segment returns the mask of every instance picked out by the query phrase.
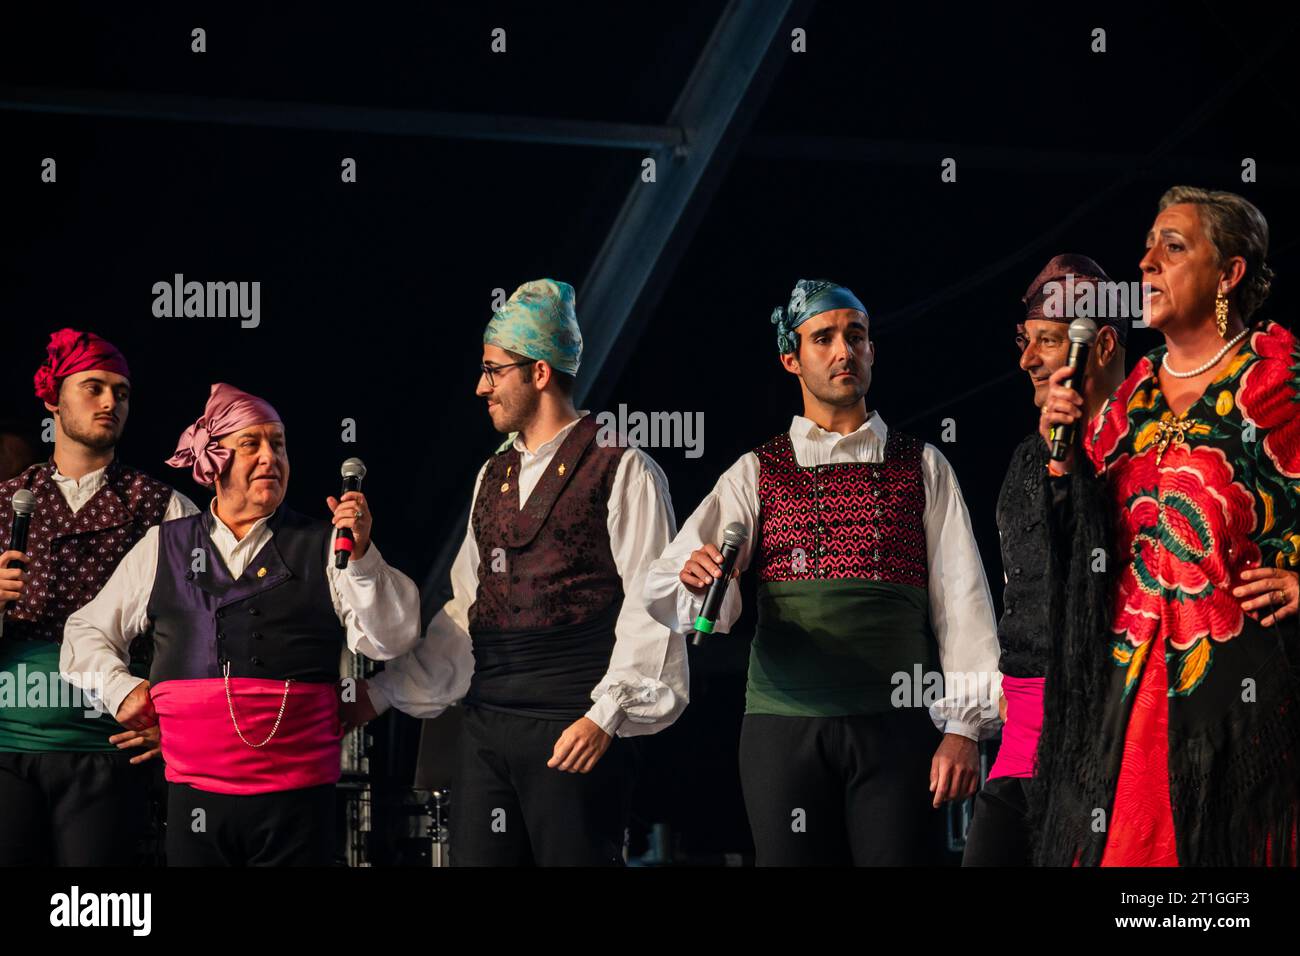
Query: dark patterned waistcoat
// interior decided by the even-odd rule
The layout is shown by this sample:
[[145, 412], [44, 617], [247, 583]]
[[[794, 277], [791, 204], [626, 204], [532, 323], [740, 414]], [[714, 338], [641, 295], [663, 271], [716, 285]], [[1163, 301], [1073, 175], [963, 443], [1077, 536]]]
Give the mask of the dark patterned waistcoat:
[[477, 597], [468, 614], [476, 667], [465, 700], [470, 705], [534, 718], [573, 721], [592, 707], [591, 693], [606, 672], [615, 641], [615, 625], [623, 600], [622, 580], [612, 554], [608, 530], [608, 501], [624, 448], [597, 444], [595, 416], [587, 415], [566, 436], [521, 510], [518, 481], [520, 454], [512, 447], [494, 456], [485, 469], [473, 512], [472, 527], [480, 555]]
[[526, 631], [585, 622], [601, 615], [622, 600], [622, 583], [610, 549], [607, 503], [624, 447], [602, 447], [595, 442], [598, 427], [590, 413], [571, 429], [521, 510], [518, 478], [520, 454], [512, 447], [495, 455], [484, 470], [472, 516], [472, 526], [480, 557], [477, 597], [469, 612], [470, 631]]
[[21, 599], [6, 608], [3, 640], [61, 641], [67, 617], [93, 599], [108, 580], [120, 560], [151, 527], [161, 522], [173, 493], [171, 488], [143, 473], [114, 461], [107, 466], [104, 483], [92, 498], [74, 515], [52, 477], [53, 463], [36, 464], [0, 486], [0, 530], [7, 546], [13, 518], [12, 499], [15, 492], [26, 487], [37, 497], [37, 508], [29, 529], [28, 550], [33, 556], [28, 568], [29, 584]]

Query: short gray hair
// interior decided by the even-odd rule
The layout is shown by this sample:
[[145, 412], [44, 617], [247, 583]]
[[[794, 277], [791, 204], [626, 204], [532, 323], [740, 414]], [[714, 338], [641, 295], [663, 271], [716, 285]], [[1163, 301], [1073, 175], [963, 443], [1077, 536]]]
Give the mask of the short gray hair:
[[1269, 242], [1269, 228], [1265, 218], [1255, 205], [1235, 193], [1187, 186], [1174, 186], [1165, 192], [1159, 201], [1158, 210], [1163, 211], [1170, 205], [1187, 203], [1197, 205], [1203, 230], [1218, 254], [1219, 264], [1235, 256], [1243, 257], [1246, 265], [1246, 274], [1235, 290], [1238, 306], [1243, 322], [1247, 322], [1268, 297], [1274, 273], [1266, 261]]

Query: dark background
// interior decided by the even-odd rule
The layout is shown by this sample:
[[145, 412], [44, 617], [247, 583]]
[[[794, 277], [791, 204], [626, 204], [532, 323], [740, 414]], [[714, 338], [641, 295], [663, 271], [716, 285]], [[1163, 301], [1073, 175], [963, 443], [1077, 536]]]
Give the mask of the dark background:
[[[778, 366], [769, 315], [799, 277], [828, 277], [852, 287], [869, 308], [878, 357], [869, 401], [887, 421], [936, 443], [958, 473], [996, 598], [1002, 577], [992, 508], [1010, 451], [1036, 420], [1012, 340], [1025, 287], [1049, 256], [1066, 250], [1093, 256], [1117, 279], [1133, 280], [1159, 194], [1176, 183], [1237, 190], [1270, 219], [1276, 284], [1264, 314], [1288, 323], [1295, 309], [1297, 207], [1291, 141], [1297, 119], [1294, 74], [1295, 21], [1239, 2], [953, 8], [936, 4], [823, 3], [807, 13], [808, 53], [785, 56], [774, 85], [643, 324], [609, 405], [705, 414], [704, 457], [650, 450], [669, 476], [678, 520], [683, 521], [725, 468], [800, 412], [797, 386]], [[0, 111], [0, 231], [3, 235], [0, 416], [37, 422], [45, 413], [30, 391], [48, 333], [65, 325], [101, 332], [129, 355], [135, 398], [121, 454], [203, 503], [202, 490], [163, 465], [182, 429], [200, 415], [210, 382], [227, 381], [272, 400], [288, 424], [292, 506], [324, 517], [342, 457], [364, 457], [383, 553], [436, 596], [435, 559], [458, 528], [476, 469], [498, 440], [473, 389], [493, 291], [546, 275], [578, 284], [578, 320], [588, 328], [603, 317], [584, 313], [581, 281], [639, 170], [643, 152], [68, 115], [4, 109]], [[662, 124], [725, 4], [713, 3], [377, 6], [62, 4], [0, 13], [0, 86], [180, 95]], [[735, 770], [748, 619], [735, 632], [692, 650], [692, 705], [674, 728], [645, 742], [634, 829], [671, 822], [683, 851], [702, 855], [749, 848]], [[188, 279], [262, 282], [262, 326], [245, 331], [235, 319], [154, 319], [152, 284], [180, 272]], [[416, 722], [396, 715], [377, 724], [379, 771], [401, 784], [412, 775]], [[1128, 362], [1158, 343], [1154, 332], [1131, 333]], [[342, 157], [358, 160], [358, 183], [339, 182]], [[509, 52], [492, 55], [489, 32], [505, 27]], [[39, 181], [44, 156], [58, 160], [58, 183]], [[192, 27], [207, 29], [207, 53], [190, 53]], [[1240, 182], [1242, 158], [1258, 161], [1258, 183]], [[1090, 53], [1092, 28], [1106, 28], [1108, 52]], [[957, 183], [940, 181], [941, 158], [957, 159]], [[340, 442], [342, 418], [357, 420], [357, 444]], [[955, 420], [956, 441], [940, 441], [943, 419]]]

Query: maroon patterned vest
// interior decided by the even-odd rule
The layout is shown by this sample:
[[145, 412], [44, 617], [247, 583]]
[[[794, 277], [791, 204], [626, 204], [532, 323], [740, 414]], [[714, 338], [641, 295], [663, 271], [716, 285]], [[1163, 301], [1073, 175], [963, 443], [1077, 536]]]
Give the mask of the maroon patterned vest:
[[921, 463], [924, 443], [914, 437], [890, 430], [882, 463], [842, 463], [799, 467], [788, 431], [754, 450], [760, 464], [758, 488], [760, 537], [757, 572], [761, 582], [853, 578], [902, 584], [925, 589], [928, 583], [927, 545], [923, 521], [926, 499]]
[[587, 622], [610, 612], [623, 599], [622, 582], [612, 555], [607, 524], [607, 503], [624, 447], [601, 447], [594, 440], [598, 430], [594, 414], [587, 414], [568, 434], [520, 510], [518, 478], [520, 455], [512, 446], [492, 457], [483, 473], [471, 520], [480, 558], [477, 597], [468, 614], [470, 633], [532, 631]]
[[52, 477], [52, 463], [36, 464], [0, 486], [0, 526], [7, 538], [13, 520], [12, 497], [17, 490], [26, 488], [36, 496], [38, 509], [29, 528], [28, 549], [32, 556], [27, 587], [21, 599], [6, 608], [2, 640], [28, 639], [61, 642], [67, 617], [95, 597], [108, 580], [120, 560], [151, 527], [160, 523], [173, 493], [171, 488], [143, 473], [114, 461], [107, 466], [104, 483], [92, 498], [74, 515]]

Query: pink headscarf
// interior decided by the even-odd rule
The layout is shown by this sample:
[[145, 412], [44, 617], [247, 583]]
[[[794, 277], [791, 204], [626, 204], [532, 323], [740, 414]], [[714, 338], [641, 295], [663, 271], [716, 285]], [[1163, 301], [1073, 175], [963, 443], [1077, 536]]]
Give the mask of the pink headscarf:
[[47, 358], [34, 376], [35, 395], [43, 401], [53, 405], [58, 404], [58, 389], [60, 381], [68, 376], [82, 371], [105, 370], [130, 378], [130, 373], [124, 356], [115, 346], [94, 333], [65, 328], [53, 333], [47, 345]]
[[233, 449], [222, 447], [217, 443], [220, 438], [251, 425], [265, 423], [282, 423], [277, 411], [266, 401], [225, 383], [211, 385], [211, 392], [202, 416], [182, 433], [175, 454], [165, 462], [172, 467], [182, 468], [191, 467], [194, 481], [210, 488], [234, 454]]

